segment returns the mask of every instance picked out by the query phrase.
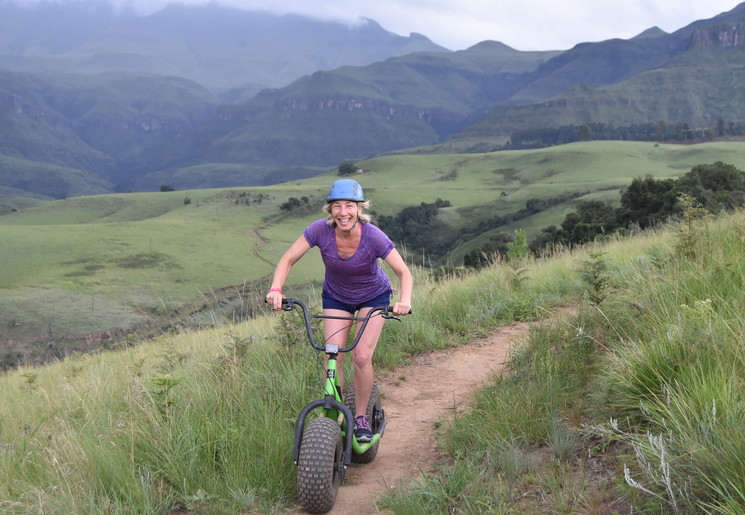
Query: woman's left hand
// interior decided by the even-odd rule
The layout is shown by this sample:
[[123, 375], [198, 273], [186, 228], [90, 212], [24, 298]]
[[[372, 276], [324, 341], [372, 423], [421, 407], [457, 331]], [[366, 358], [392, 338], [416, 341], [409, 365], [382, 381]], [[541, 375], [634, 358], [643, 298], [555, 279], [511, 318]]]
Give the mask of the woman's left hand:
[[393, 307], [393, 315], [399, 316], [411, 314], [412, 310], [410, 305], [401, 302], [397, 302]]

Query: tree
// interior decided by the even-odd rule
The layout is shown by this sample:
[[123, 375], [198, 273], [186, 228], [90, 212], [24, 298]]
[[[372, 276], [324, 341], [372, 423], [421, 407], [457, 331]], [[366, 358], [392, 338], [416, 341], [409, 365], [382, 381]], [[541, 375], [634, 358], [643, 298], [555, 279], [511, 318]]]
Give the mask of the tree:
[[723, 118], [719, 118], [717, 122], [717, 135], [721, 137], [721, 136], [725, 135], [725, 126]]
[[461, 236], [456, 228], [449, 227], [446, 223], [438, 219], [438, 209], [452, 206], [449, 201], [438, 198], [434, 203], [422, 203], [418, 206], [409, 206], [405, 208], [395, 216], [381, 215], [377, 217], [377, 224], [392, 240], [404, 245], [409, 249], [414, 250], [414, 254], [427, 254], [431, 256], [441, 256], [450, 248], [454, 241], [459, 240]]
[[554, 224], [542, 229], [540, 234], [531, 241], [530, 248], [535, 254], [539, 255], [551, 247], [557, 244], [563, 244], [567, 243], [563, 238], [561, 231]]
[[564, 236], [569, 243], [577, 244], [589, 242], [599, 236], [613, 232], [617, 227], [616, 214], [614, 209], [608, 204], [598, 201], [583, 201], [578, 204], [577, 211], [567, 215], [561, 225], [561, 230]]
[[515, 233], [514, 241], [507, 244], [508, 250], [508, 257], [511, 261], [523, 259], [529, 255], [529, 248], [527, 242], [525, 230], [517, 229]]
[[502, 232], [490, 237], [488, 241], [481, 247], [473, 250], [469, 252], [464, 256], [463, 261], [464, 266], [479, 269], [492, 263], [496, 262], [508, 255], [508, 247], [511, 243], [511, 238], [509, 234]]
[[667, 129], [667, 125], [664, 121], [660, 121], [659, 123], [658, 121], [657, 128], [655, 138], [656, 141], [662, 141], [666, 139]]
[[357, 166], [353, 163], [348, 162], [341, 164], [338, 168], [338, 176], [348, 176], [354, 174], [357, 170]]
[[284, 211], [291, 211], [300, 207], [304, 204], [308, 204], [308, 198], [303, 196], [302, 200], [294, 197], [290, 197], [287, 202], [281, 204], [280, 209]]
[[635, 178], [627, 188], [622, 190], [618, 215], [618, 223], [622, 226], [626, 226], [632, 223], [636, 223], [642, 228], [647, 228], [666, 219], [674, 213], [677, 195], [674, 179], [655, 180], [650, 174], [643, 178]]
[[580, 141], [589, 141], [593, 139], [593, 132], [590, 126], [586, 124], [582, 124], [579, 128], [579, 137]]
[[720, 162], [709, 165], [697, 165], [677, 181], [676, 198], [681, 192], [694, 197], [710, 212], [716, 212], [722, 209], [730, 209], [742, 206], [744, 202], [745, 192], [745, 174], [734, 166]]

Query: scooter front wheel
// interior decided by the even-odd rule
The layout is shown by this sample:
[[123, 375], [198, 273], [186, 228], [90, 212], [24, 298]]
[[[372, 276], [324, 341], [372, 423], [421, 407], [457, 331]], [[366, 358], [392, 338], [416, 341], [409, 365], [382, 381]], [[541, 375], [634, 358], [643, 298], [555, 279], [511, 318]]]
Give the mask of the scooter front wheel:
[[343, 453], [344, 449], [340, 425], [334, 420], [322, 416], [309, 421], [304, 429], [299, 452], [297, 467], [297, 489], [298, 501], [305, 510], [311, 513], [325, 513], [331, 510], [335, 503], [338, 489], [343, 480], [344, 470]]

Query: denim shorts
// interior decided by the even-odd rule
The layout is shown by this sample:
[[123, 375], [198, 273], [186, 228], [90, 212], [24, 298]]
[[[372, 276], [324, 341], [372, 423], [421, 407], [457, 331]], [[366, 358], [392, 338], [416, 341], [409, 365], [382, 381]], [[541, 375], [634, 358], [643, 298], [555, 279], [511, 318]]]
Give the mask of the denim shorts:
[[365, 307], [377, 307], [384, 306], [388, 307], [390, 305], [391, 291], [388, 291], [370, 300], [357, 304], [350, 304], [339, 301], [332, 297], [324, 290], [322, 293], [322, 305], [323, 309], [332, 309], [341, 310], [353, 314]]

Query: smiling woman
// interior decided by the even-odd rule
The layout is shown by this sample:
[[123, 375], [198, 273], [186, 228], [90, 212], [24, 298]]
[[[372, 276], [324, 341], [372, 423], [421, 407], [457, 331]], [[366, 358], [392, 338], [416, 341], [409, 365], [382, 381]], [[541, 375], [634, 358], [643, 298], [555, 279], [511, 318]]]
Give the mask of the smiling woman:
[[[334, 317], [365, 316], [372, 308], [390, 305], [393, 290], [388, 277], [379, 264], [381, 258], [389, 265], [399, 279], [401, 292], [399, 301], [394, 304], [393, 312], [396, 316], [410, 313], [413, 282], [412, 275], [393, 243], [380, 229], [370, 223], [370, 218], [362, 212], [369, 206], [361, 186], [356, 180], [340, 179], [330, 186], [324, 211], [330, 216], [312, 223], [280, 259], [275, 270], [272, 283], [265, 300], [276, 310], [282, 307], [282, 288], [293, 265], [315, 245], [319, 248], [326, 269], [322, 295], [324, 315]], [[368, 423], [366, 410], [374, 381], [372, 359], [385, 319], [377, 317], [370, 320], [353, 354], [355, 390], [356, 394], [355, 435], [360, 443], [370, 441], [373, 435]], [[351, 329], [349, 319], [324, 318], [324, 335], [326, 343], [344, 347]], [[342, 367], [339, 363], [338, 371], [343, 388]], [[343, 353], [337, 359], [341, 362]]]

